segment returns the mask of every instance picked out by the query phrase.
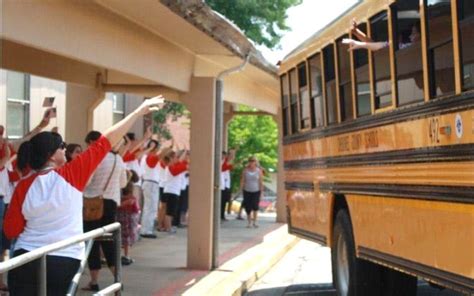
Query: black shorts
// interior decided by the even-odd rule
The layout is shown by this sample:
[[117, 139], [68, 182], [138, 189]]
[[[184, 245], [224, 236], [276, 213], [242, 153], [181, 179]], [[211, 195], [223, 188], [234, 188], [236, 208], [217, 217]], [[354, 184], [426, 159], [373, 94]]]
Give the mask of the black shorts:
[[179, 201], [179, 210], [182, 212], [187, 212], [188, 210], [189, 189], [189, 186], [187, 186], [186, 189], [181, 191], [181, 193]]
[[167, 203], [167, 197], [164, 193], [164, 189], [165, 188], [161, 187], [159, 189], [160, 198], [160, 202], [165, 203]]
[[231, 197], [231, 189], [229, 188], [225, 188], [227, 189], [221, 190], [222, 203], [223, 202], [229, 202]]
[[243, 203], [245, 210], [248, 215], [253, 211], [258, 211], [259, 209], [260, 195], [260, 191], [254, 192], [250, 192], [244, 191], [243, 194]]
[[178, 208], [179, 198], [179, 196], [171, 193], [164, 193], [163, 196], [165, 196], [166, 200], [167, 207], [166, 208], [166, 215], [169, 216], [175, 216], [177, 212]]

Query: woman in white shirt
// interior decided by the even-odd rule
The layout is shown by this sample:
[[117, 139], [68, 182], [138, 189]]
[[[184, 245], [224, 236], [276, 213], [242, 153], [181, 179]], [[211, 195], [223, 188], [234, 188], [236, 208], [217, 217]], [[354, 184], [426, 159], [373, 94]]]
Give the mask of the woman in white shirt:
[[[133, 112], [105, 132], [103, 136], [73, 161], [66, 163], [65, 152], [65, 146], [60, 135], [50, 132], [44, 132], [35, 136], [29, 141], [23, 143], [25, 149], [18, 156], [18, 165], [20, 169], [28, 166], [35, 171], [32, 175], [20, 181], [14, 192], [10, 206], [6, 214], [4, 227], [5, 233], [9, 238], [17, 238], [14, 253], [14, 257], [39, 248], [83, 233], [82, 212], [82, 192], [89, 178], [113, 145], [117, 144], [125, 133], [137, 119], [155, 109], [164, 99], [160, 96], [145, 101]], [[47, 295], [64, 295], [84, 255], [84, 242], [50, 253], [46, 258], [48, 267], [47, 272]], [[39, 285], [37, 273], [39, 269], [39, 260], [35, 260], [10, 271], [8, 275], [9, 288], [12, 295], [36, 295]]]

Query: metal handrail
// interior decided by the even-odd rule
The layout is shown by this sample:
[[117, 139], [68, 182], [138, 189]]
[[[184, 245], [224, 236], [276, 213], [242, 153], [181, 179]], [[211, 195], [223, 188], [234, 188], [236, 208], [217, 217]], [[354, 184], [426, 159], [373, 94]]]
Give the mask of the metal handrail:
[[[70, 246], [82, 242], [89, 241], [90, 247], [92, 246], [92, 239], [103, 236], [105, 233], [114, 232], [116, 248], [119, 252], [116, 254], [115, 283], [111, 286], [115, 286], [116, 283], [120, 283], [121, 277], [120, 251], [121, 243], [121, 231], [120, 233], [121, 224], [117, 222], [96, 229], [55, 243], [30, 251], [29, 252], [0, 263], [0, 273], [3, 273], [28, 263], [37, 259], [40, 259], [39, 278], [39, 288], [38, 295], [46, 295], [46, 255], [50, 253]], [[81, 266], [86, 263], [81, 262]], [[120, 294], [120, 290], [118, 290], [118, 294]], [[89, 244], [88, 246], [89, 251], [90, 253]]]

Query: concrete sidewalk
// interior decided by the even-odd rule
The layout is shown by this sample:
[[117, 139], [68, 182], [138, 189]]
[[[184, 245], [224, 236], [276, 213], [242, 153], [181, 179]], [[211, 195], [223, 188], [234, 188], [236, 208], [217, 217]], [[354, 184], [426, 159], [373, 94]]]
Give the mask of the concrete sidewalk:
[[[177, 234], [158, 233], [158, 239], [141, 239], [131, 250], [131, 257], [136, 260], [132, 265], [122, 267], [122, 277], [124, 288], [123, 295], [180, 295], [209, 274], [209, 271], [195, 270], [186, 269], [187, 239], [187, 229], [178, 229]], [[261, 244], [265, 236], [283, 225], [275, 222], [275, 214], [260, 214], [259, 219], [259, 228], [246, 229], [246, 221], [236, 220], [233, 214], [228, 221], [224, 221], [221, 225], [219, 252], [219, 262], [222, 267], [225, 262], [235, 262], [236, 257], [255, 246]], [[99, 285], [101, 289], [113, 283], [113, 277], [107, 269], [102, 268]], [[89, 279], [87, 268], [82, 277], [80, 287], [86, 286]], [[90, 292], [78, 291], [78, 295], [90, 295]], [[230, 296], [235, 291], [229, 291]], [[284, 233], [280, 229], [277, 233]]]

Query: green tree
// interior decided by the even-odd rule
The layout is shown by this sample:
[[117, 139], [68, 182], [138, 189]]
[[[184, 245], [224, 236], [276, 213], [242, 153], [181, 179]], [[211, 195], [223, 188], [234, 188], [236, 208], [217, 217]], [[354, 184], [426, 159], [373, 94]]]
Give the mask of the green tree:
[[172, 102], [166, 101], [161, 109], [153, 113], [153, 119], [154, 123], [153, 126], [153, 132], [158, 134], [160, 138], [159, 140], [170, 140], [172, 137], [166, 123], [168, 118], [175, 120], [180, 117], [189, 115], [187, 110], [183, 104]]
[[287, 15], [286, 13], [288, 8], [301, 4], [302, 0], [206, 0], [206, 3], [214, 10], [225, 16], [236, 24], [245, 34], [249, 38], [259, 45], [264, 45], [269, 48], [277, 48], [283, 33], [290, 30], [286, 23]]
[[[253, 155], [258, 159], [261, 166], [267, 172], [272, 172], [276, 171], [278, 158], [277, 150], [278, 142], [278, 138], [277, 125], [271, 116], [251, 115], [237, 115], [229, 124], [228, 132], [229, 148], [237, 148], [236, 157], [234, 161], [234, 168], [231, 175], [232, 181], [232, 191], [234, 192], [238, 190], [240, 183], [240, 178], [243, 170], [247, 163], [248, 158]], [[243, 108], [247, 111], [253, 109]]]

